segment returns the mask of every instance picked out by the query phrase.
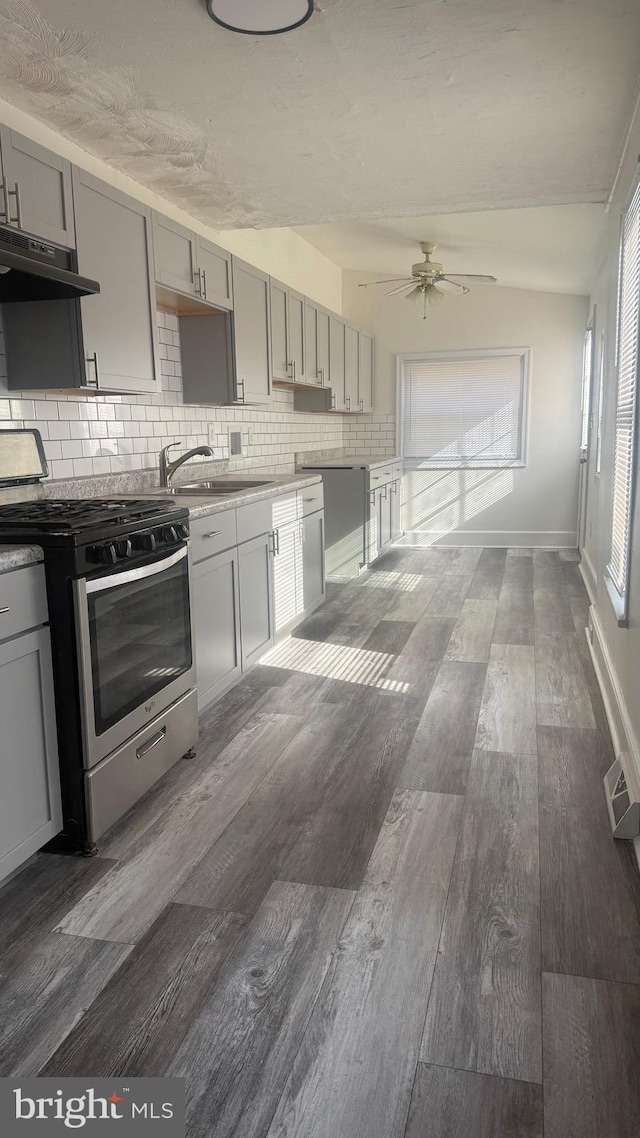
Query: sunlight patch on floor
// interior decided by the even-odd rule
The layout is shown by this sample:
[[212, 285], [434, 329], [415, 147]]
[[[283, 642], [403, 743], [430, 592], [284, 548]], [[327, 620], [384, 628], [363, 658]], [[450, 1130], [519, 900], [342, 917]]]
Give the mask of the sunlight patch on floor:
[[386, 674], [396, 659], [395, 655], [348, 646], [316, 642], [292, 637], [276, 646], [262, 659], [261, 663], [285, 669], [404, 694], [410, 689], [408, 683], [385, 679]]
[[364, 575], [358, 582], [362, 586], [402, 592], [413, 592], [420, 586], [423, 576], [419, 574], [388, 571], [373, 571]]

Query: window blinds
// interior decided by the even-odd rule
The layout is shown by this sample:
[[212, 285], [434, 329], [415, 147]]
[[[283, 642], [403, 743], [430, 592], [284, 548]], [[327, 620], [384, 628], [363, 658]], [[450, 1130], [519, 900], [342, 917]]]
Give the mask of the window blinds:
[[617, 395], [613, 481], [613, 507], [611, 557], [608, 572], [619, 594], [624, 597], [626, 591], [630, 543], [634, 453], [634, 447], [640, 318], [640, 186], [639, 184], [624, 218], [621, 245], [617, 355]]
[[522, 459], [524, 380], [526, 352], [499, 352], [455, 357], [404, 358], [402, 362], [403, 457], [448, 467], [464, 465], [477, 466], [509, 465]]

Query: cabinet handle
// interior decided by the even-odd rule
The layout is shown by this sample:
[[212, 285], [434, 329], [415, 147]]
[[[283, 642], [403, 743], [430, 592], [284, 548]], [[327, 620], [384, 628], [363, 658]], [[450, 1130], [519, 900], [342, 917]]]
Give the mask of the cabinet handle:
[[201, 272], [202, 288], [202, 294], [204, 299], [207, 299], [207, 289], [206, 274], [206, 270], [203, 269]]
[[202, 297], [202, 282], [201, 271], [200, 269], [196, 269], [193, 275], [194, 287], [195, 292], [197, 296]]
[[364, 410], [364, 405], [363, 407], [364, 401], [364, 399], [362, 398], [360, 399], [359, 400], [359, 408], [362, 413]]
[[280, 550], [279, 543], [279, 534], [278, 530], [274, 530], [269, 533], [270, 552], [274, 557], [278, 555]]
[[87, 386], [92, 387], [99, 388], [99, 374], [97, 352], [92, 355], [85, 358], [85, 363], [94, 363], [95, 378], [92, 383], [87, 375], [86, 382]]
[[165, 738], [167, 731], [166, 726], [159, 730], [159, 731], [140, 747], [136, 751], [136, 756], [139, 760], [144, 757]]
[[224, 531], [212, 531], [201, 535], [202, 540], [208, 540], [221, 535]]
[[0, 615], [8, 613], [10, 610], [10, 606], [7, 606], [0, 608]]
[[319, 370], [319, 375], [321, 383], [321, 386], [325, 387], [325, 369], [326, 368], [322, 367]]
[[8, 194], [8, 187], [6, 179], [4, 179], [1, 184], [1, 188], [3, 201], [3, 219], [6, 224], [9, 224], [10, 210]]
[[334, 410], [336, 409], [336, 395], [332, 393], [331, 400], [331, 409]]
[[346, 399], [347, 411], [351, 411], [351, 397], [347, 395]]
[[8, 198], [14, 195], [16, 206], [16, 217], [11, 217], [8, 212], [7, 219], [9, 224], [16, 224], [18, 228], [22, 229], [22, 214], [19, 182], [15, 182], [13, 190], [9, 190], [7, 196]]
[[237, 389], [242, 388], [242, 394], [238, 391], [236, 395], [236, 402], [245, 403], [245, 383], [244, 379], [239, 379], [236, 382]]

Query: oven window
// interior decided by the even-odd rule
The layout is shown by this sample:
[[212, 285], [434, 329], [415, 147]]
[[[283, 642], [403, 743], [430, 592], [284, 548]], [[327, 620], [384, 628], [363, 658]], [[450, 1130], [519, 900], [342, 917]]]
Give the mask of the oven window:
[[192, 663], [189, 598], [188, 563], [186, 557], [163, 572], [130, 583], [87, 594], [96, 736], [101, 734], [156, 694], [190, 668]]

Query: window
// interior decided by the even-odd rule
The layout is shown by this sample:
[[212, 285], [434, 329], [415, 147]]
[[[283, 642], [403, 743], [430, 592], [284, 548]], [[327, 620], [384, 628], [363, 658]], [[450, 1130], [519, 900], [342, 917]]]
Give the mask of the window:
[[586, 453], [589, 445], [591, 409], [592, 377], [593, 361], [593, 340], [594, 330], [592, 321], [586, 329], [585, 336], [583, 354], [581, 432], [581, 440], [580, 444], [581, 450]]
[[398, 357], [400, 452], [408, 462], [425, 467], [445, 467], [495, 468], [524, 465], [525, 414], [530, 351], [524, 347], [481, 351], [402, 355]]
[[598, 389], [598, 411], [597, 430], [596, 453], [595, 472], [599, 477], [601, 473], [602, 437], [604, 395], [605, 359], [605, 331], [601, 331], [600, 346], [599, 370]]
[[627, 606], [627, 585], [629, 564], [634, 483], [634, 469], [636, 402], [640, 321], [640, 183], [623, 218], [620, 258], [617, 345], [617, 402], [616, 406], [611, 551], [608, 573], [613, 588], [610, 592], [620, 623], [626, 624]]

